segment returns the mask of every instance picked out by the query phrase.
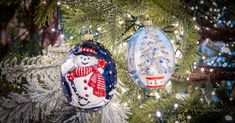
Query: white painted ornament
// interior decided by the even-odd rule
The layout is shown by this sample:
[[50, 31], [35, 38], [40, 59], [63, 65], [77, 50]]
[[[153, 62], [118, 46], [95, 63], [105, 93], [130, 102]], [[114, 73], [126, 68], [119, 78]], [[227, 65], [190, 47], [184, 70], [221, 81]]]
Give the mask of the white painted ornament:
[[167, 83], [173, 73], [175, 61], [174, 62], [175, 56], [174, 50], [169, 38], [168, 37], [161, 29], [151, 26], [147, 26], [142, 28], [141, 28], [135, 32], [129, 40], [128, 43], [128, 47], [126, 52], [126, 56], [128, 64], [129, 73], [132, 78], [136, 84], [145, 89], [156, 89], [160, 88]]
[[61, 67], [62, 79], [62, 88], [66, 98], [70, 104], [86, 111], [95, 111], [104, 106], [109, 102], [114, 94], [116, 85], [116, 70], [114, 61], [111, 55], [107, 49], [106, 49], [99, 43], [90, 40], [88, 41], [84, 41], [79, 44], [72, 49], [71, 49], [69, 53], [68, 58], [65, 62]]

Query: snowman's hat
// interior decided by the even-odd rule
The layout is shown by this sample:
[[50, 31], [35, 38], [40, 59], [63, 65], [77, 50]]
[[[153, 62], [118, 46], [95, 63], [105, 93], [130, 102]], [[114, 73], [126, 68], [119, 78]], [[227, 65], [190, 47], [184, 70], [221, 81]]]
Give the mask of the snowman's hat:
[[93, 56], [97, 56], [97, 51], [99, 50], [97, 45], [98, 44], [92, 41], [88, 40], [88, 41], [81, 42], [79, 45], [75, 46], [74, 51], [73, 49], [73, 54], [76, 55], [80, 55]]

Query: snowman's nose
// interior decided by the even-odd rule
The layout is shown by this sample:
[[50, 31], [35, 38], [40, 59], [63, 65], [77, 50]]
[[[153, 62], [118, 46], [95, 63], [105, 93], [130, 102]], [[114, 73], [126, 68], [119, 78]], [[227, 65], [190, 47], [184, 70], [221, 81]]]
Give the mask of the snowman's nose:
[[86, 58], [83, 59], [86, 60]]

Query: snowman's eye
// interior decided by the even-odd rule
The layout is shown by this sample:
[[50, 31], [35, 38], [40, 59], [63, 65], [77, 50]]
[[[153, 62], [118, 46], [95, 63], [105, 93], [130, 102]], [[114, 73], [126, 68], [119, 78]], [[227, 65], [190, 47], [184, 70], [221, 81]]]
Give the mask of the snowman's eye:
[[89, 61], [90, 57], [88, 57], [88, 59]]
[[80, 57], [81, 60], [83, 57]]

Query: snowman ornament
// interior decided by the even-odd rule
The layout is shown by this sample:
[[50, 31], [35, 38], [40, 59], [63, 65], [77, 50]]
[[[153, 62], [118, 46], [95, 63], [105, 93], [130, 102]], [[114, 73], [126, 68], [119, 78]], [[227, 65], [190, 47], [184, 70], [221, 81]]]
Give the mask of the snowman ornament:
[[67, 60], [61, 67], [61, 71], [66, 80], [68, 86], [71, 94], [71, 97], [70, 104], [83, 109], [88, 109], [96, 107], [100, 107], [106, 104], [109, 100], [106, 99], [107, 92], [106, 91], [106, 83], [104, 75], [103, 77], [104, 70], [107, 64], [106, 60], [98, 57], [96, 49], [93, 49], [93, 47], [89, 47], [84, 46], [86, 47], [80, 47], [76, 52], [71, 55], [72, 57]]

